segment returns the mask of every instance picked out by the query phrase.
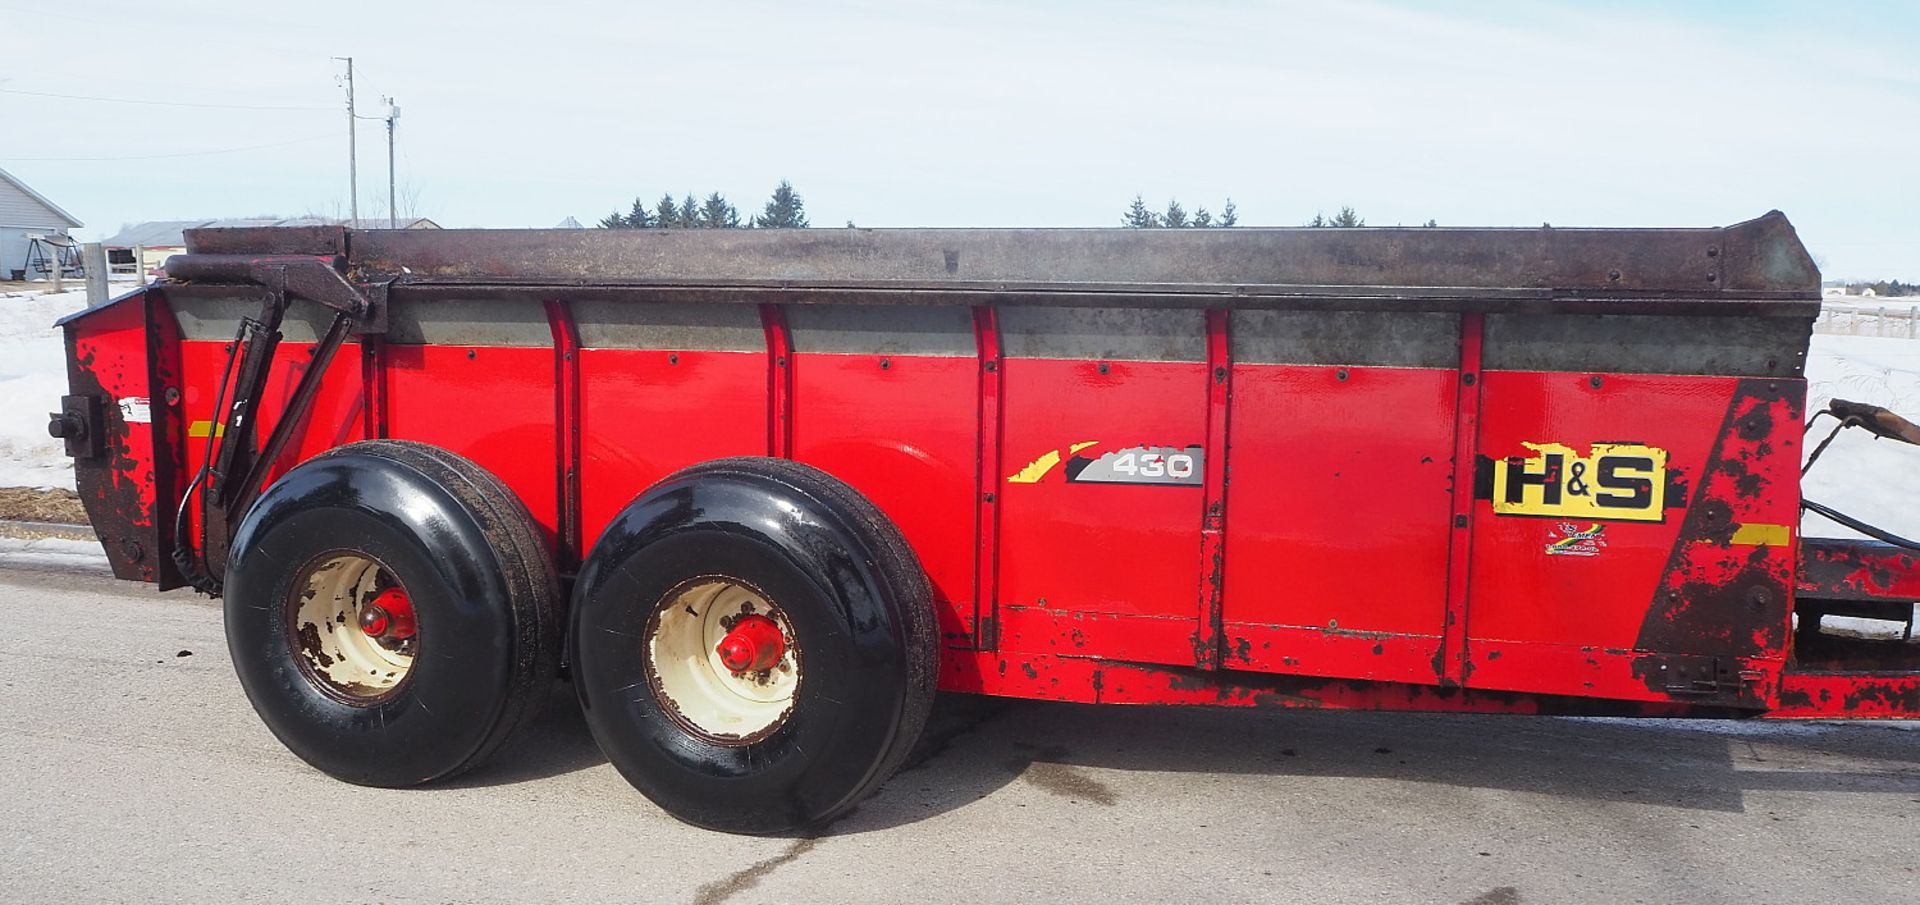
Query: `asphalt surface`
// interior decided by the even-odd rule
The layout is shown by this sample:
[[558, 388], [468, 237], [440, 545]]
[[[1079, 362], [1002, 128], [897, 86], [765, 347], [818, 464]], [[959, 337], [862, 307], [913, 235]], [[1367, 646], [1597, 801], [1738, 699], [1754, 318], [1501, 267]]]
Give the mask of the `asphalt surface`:
[[449, 785], [393, 792], [336, 783], [288, 755], [258, 722], [231, 675], [215, 603], [83, 573], [0, 565], [0, 902], [212, 901], [357, 902], [1018, 902], [1713, 903], [1920, 902], [1920, 733], [1899, 725], [1714, 723], [1101, 707], [957, 698], [943, 703], [916, 762], [821, 838], [740, 838], [679, 825], [634, 792], [607, 766], [566, 697], [558, 697], [537, 726], [488, 765]]

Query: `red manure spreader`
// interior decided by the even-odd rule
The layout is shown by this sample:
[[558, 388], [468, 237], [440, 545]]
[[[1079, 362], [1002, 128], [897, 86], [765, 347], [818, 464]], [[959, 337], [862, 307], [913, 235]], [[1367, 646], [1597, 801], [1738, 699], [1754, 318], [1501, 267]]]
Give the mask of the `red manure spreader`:
[[[525, 725], [556, 680], [571, 681], [597, 744], [630, 782], [675, 817], [724, 831], [774, 833], [818, 828], [887, 780], [917, 740], [937, 690], [1072, 702], [1692, 717], [1909, 717], [1920, 715], [1920, 646], [1907, 642], [1920, 589], [1914, 543], [1800, 497], [1806, 440], [1846, 426], [1920, 443], [1920, 429], [1873, 405], [1839, 402], [1808, 418], [1804, 372], [1820, 274], [1783, 215], [1712, 229], [1489, 229], [365, 231], [331, 227], [193, 230], [162, 281], [64, 319], [71, 387], [49, 427], [74, 456], [79, 489], [116, 576], [219, 595], [238, 681], [269, 729], [298, 757], [344, 781], [384, 787], [431, 782], [474, 767]], [[1801, 510], [1811, 508], [1879, 540], [1803, 538]], [[1836, 629], [1838, 616], [1888, 622], [1880, 633]]]

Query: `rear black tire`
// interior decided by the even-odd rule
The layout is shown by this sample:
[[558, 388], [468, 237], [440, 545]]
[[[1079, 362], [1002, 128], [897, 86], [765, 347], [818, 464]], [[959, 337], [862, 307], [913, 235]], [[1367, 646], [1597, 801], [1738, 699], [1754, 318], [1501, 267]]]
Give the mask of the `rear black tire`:
[[[572, 677], [592, 734], [616, 769], [651, 800], [684, 822], [732, 833], [773, 834], [813, 830], [843, 814], [887, 780], [905, 758], [921, 733], [934, 697], [938, 651], [930, 586], [924, 572], [894, 525], [865, 497], [819, 469], [783, 460], [742, 457], [705, 463], [666, 477], [627, 507], [596, 544], [575, 587], [570, 632]], [[802, 670], [790, 709], [772, 729], [747, 738], [703, 736], [662, 697], [648, 640], [662, 610], [688, 584], [717, 578], [752, 589], [776, 605], [788, 624]]]
[[[357, 784], [398, 788], [451, 777], [478, 765], [532, 718], [558, 672], [562, 600], [549, 554], [524, 506], [497, 478], [465, 458], [424, 444], [381, 440], [346, 445], [294, 467], [262, 495], [237, 530], [224, 582], [226, 637], [240, 683], [265, 724], [295, 755], [334, 777]], [[343, 558], [376, 564], [403, 587], [418, 621], [417, 653], [395, 686], [358, 698], [321, 678], [297, 633], [313, 629], [297, 611], [327, 561]]]

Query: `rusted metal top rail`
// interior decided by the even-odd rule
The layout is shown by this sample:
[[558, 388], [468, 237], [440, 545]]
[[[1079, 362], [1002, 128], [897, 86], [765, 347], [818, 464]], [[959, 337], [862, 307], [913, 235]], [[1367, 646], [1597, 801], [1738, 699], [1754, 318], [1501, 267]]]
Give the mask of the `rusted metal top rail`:
[[551, 297], [730, 302], [976, 303], [1017, 304], [1546, 310], [1583, 313], [1647, 311], [1812, 316], [1819, 302], [1819, 272], [1784, 215], [1774, 213], [1729, 227], [1697, 229], [1427, 228], [1141, 230], [1119, 229], [887, 229], [583, 231], [519, 230], [364, 231], [332, 227], [191, 230], [187, 235], [189, 254], [168, 262], [172, 279], [203, 283], [243, 282], [236, 271], [248, 256], [310, 255], [336, 258], [350, 280], [416, 298]]

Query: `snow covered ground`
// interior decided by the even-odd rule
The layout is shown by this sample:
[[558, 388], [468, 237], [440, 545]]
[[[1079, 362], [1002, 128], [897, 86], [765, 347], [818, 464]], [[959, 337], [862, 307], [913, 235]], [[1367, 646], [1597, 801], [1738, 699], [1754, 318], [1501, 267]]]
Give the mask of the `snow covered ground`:
[[[46, 416], [65, 392], [64, 350], [53, 320], [85, 306], [83, 290], [57, 294], [31, 289], [0, 293], [0, 486], [73, 488], [72, 469], [60, 443], [46, 436]], [[1835, 441], [1803, 483], [1805, 496], [1909, 537], [1920, 537], [1920, 448], [1875, 439], [1861, 431], [1848, 430]], [[1835, 397], [1880, 404], [1920, 421], [1920, 340], [1888, 337], [1816, 334], [1807, 367], [1810, 412]], [[1853, 533], [1815, 516], [1807, 518], [1806, 531], [1814, 535], [1849, 536]]]
[[[61, 442], [48, 437], [46, 430], [48, 413], [56, 409], [66, 390], [65, 357], [61, 333], [51, 325], [57, 318], [85, 307], [84, 287], [70, 281], [75, 290], [56, 294], [37, 289], [0, 292], [0, 487], [74, 487], [72, 467]], [[116, 292], [129, 287], [116, 285]]]
[[[1905, 537], [1920, 539], [1920, 447], [1875, 438], [1859, 430], [1842, 431], [1802, 482], [1802, 495]], [[1920, 422], [1920, 339], [1815, 334], [1807, 367], [1809, 412], [1821, 409], [1834, 397], [1877, 404]], [[1807, 516], [1802, 529], [1809, 535], [1848, 537], [1857, 535], [1818, 516]], [[1832, 419], [1823, 419], [1808, 438], [1806, 453], [1831, 429]]]

